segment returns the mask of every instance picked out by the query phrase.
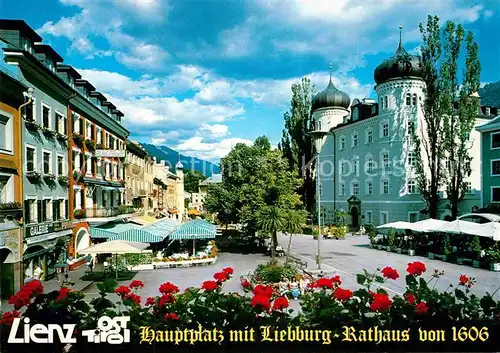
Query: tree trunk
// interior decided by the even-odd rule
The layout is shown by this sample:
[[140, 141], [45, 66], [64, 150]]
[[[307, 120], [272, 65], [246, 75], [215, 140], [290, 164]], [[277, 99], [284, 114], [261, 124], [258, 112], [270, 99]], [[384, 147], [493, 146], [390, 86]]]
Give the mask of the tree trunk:
[[285, 264], [286, 265], [288, 264], [290, 252], [291, 250], [291, 246], [292, 238], [293, 234], [291, 232], [290, 234], [289, 241], [287, 249]]
[[275, 255], [277, 244], [277, 232], [273, 232], [271, 236], [271, 259], [272, 263], [274, 263], [276, 262]]

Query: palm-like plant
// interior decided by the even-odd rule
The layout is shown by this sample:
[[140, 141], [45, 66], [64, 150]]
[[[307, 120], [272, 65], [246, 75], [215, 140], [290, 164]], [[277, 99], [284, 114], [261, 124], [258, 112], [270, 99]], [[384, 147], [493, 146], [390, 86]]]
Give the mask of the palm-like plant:
[[307, 212], [303, 210], [290, 210], [285, 213], [282, 226], [282, 229], [284, 232], [289, 234], [289, 240], [287, 248], [285, 264], [286, 265], [288, 264], [290, 252], [291, 248], [292, 236], [302, 231], [302, 227], [306, 222]]
[[275, 261], [275, 252], [277, 244], [277, 232], [283, 229], [283, 223], [285, 218], [282, 210], [275, 205], [270, 206], [265, 206], [258, 212], [257, 219], [257, 225], [260, 230], [270, 235], [271, 237], [271, 257], [273, 264]]

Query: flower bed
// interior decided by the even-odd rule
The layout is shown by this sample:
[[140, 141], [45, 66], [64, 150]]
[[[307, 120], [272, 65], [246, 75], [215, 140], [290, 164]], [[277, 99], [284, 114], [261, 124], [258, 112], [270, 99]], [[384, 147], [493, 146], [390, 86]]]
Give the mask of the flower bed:
[[[313, 292], [301, 296], [301, 313], [294, 315], [287, 299], [276, 294], [271, 287], [262, 284], [254, 286], [244, 283], [250, 296], [222, 292], [223, 284], [233, 276], [233, 268], [225, 268], [197, 288], [189, 288], [182, 292], [174, 283], [166, 282], [159, 287], [159, 295], [145, 299], [139, 296], [139, 290], [145, 286], [143, 282], [134, 279], [128, 286], [118, 286], [114, 279], [97, 284], [100, 295], [89, 303], [84, 300], [84, 294], [65, 288], [45, 294], [42, 283], [36, 280], [29, 283], [8, 300], [15, 310], [3, 314], [0, 323], [2, 350], [19, 351], [19, 345], [10, 345], [5, 342], [15, 317], [29, 317], [30, 325], [62, 323], [76, 325], [76, 343], [71, 345], [74, 352], [93, 351], [103, 348], [106, 352], [125, 351], [131, 346], [88, 344], [81, 331], [97, 327], [97, 320], [104, 315], [113, 316], [121, 314], [130, 317], [129, 324], [131, 344], [138, 344], [142, 352], [150, 347], [164, 352], [170, 348], [182, 348], [171, 341], [165, 341], [166, 336], [142, 335], [143, 329], [161, 331], [205, 328], [210, 331], [218, 330], [217, 336], [229, 337], [229, 330], [255, 330], [256, 341], [263, 338], [263, 327], [268, 326], [275, 330], [323, 330], [319, 339], [312, 343], [308, 341], [308, 347], [315, 343], [320, 347], [341, 343], [342, 338], [352, 339], [347, 346], [349, 350], [404, 351], [419, 351], [428, 350], [427, 342], [420, 341], [418, 331], [439, 328], [445, 330], [449, 338], [443, 345], [430, 345], [436, 351], [448, 350], [473, 351], [493, 351], [497, 348], [500, 316], [500, 303], [494, 299], [495, 293], [487, 294], [480, 298], [469, 291], [476, 281], [465, 275], [460, 276], [451, 290], [440, 292], [434, 289], [433, 282], [438, 280], [443, 273], [435, 269], [428, 280], [421, 277], [427, 271], [424, 263], [416, 262], [408, 264], [404, 294], [391, 296], [381, 287], [385, 282], [397, 279], [400, 275], [397, 270], [387, 267], [374, 273], [363, 272], [356, 276], [360, 288], [354, 290], [343, 287], [340, 277], [318, 279], [312, 286]], [[380, 330], [379, 338], [359, 341], [362, 330]], [[463, 327], [476, 327], [478, 332], [474, 337], [457, 333]], [[28, 345], [23, 345], [24, 351], [35, 352], [48, 348], [43, 345]], [[63, 351], [56, 335], [49, 349], [54, 352]], [[390, 338], [394, 335], [387, 330], [394, 330], [404, 335], [399, 338]], [[269, 348], [281, 348], [279, 338]], [[214, 348], [222, 348], [212, 340], [208, 345]], [[297, 339], [292, 346], [294, 352], [301, 342]], [[241, 344], [235, 347], [241, 351], [249, 351], [248, 347], [242, 348]], [[109, 297], [118, 297], [120, 301], [116, 305]], [[262, 347], [254, 344], [256, 351], [263, 351]], [[229, 344], [228, 338], [220, 344]], [[190, 347], [188, 342], [184, 347]]]

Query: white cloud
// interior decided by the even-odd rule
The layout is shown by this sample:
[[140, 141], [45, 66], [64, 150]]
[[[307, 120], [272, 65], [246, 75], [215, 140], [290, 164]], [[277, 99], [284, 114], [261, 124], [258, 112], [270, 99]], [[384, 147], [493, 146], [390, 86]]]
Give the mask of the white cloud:
[[200, 135], [213, 138], [217, 138], [222, 137], [227, 135], [229, 131], [229, 129], [227, 125], [219, 124], [204, 124], [200, 127], [199, 131]]
[[241, 143], [251, 145], [252, 141], [240, 138], [234, 138], [224, 139], [218, 142], [206, 142], [203, 137], [195, 136], [183, 141], [174, 148], [186, 155], [195, 156], [199, 158], [211, 161], [217, 161], [221, 158], [227, 155], [236, 144]]
[[[63, 17], [58, 22], [49, 21], [36, 31], [42, 35], [48, 34], [57, 37], [65, 37], [71, 41], [70, 49], [86, 55], [87, 60], [98, 57], [115, 55], [117, 60], [128, 67], [138, 69], [162, 69], [169, 56], [165, 49], [155, 44], [144, 41], [126, 34], [123, 29], [124, 24], [144, 22], [148, 24], [155, 20], [162, 21], [168, 10], [168, 2], [153, 0], [122, 0], [104, 1], [60, 0], [64, 5], [74, 5], [81, 8], [81, 12], [71, 17]], [[99, 37], [107, 40], [111, 48], [96, 48], [95, 41]]]

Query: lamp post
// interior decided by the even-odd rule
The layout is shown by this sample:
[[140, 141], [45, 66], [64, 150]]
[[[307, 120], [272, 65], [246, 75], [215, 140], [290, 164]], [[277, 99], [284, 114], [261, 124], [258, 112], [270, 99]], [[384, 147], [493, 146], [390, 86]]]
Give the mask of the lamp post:
[[321, 270], [320, 243], [321, 245], [321, 210], [320, 179], [320, 153], [328, 133], [327, 131], [316, 130], [308, 133], [313, 138], [316, 152], [316, 198], [317, 202], [318, 222], [317, 250], [317, 260], [316, 258], [318, 272]]

